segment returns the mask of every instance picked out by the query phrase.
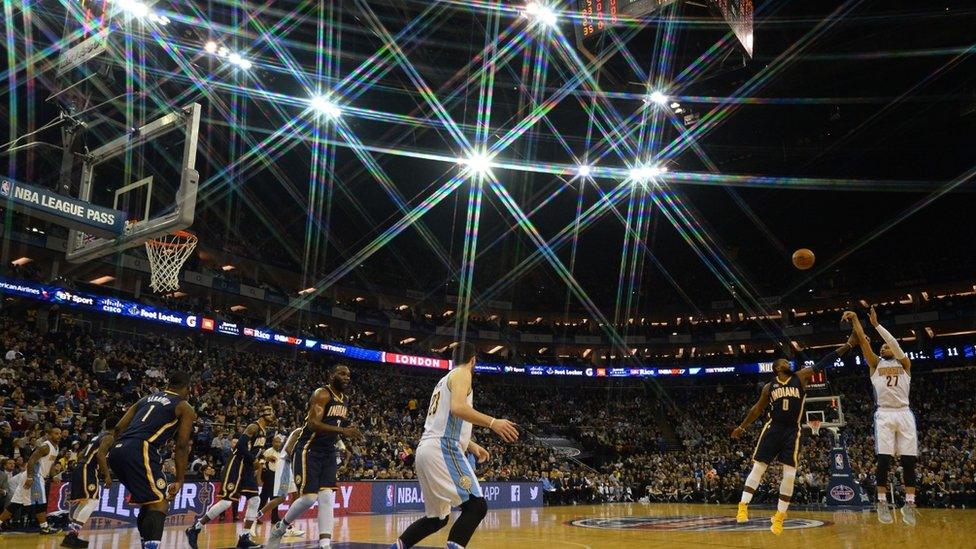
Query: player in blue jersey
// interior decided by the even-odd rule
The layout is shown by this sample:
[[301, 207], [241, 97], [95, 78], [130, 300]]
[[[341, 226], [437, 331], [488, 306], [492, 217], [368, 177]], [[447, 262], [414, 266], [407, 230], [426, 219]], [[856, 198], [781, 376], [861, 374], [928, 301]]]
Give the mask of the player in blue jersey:
[[773, 362], [774, 379], [763, 387], [760, 397], [754, 406], [750, 408], [744, 421], [732, 431], [731, 437], [738, 440], [749, 426], [768, 408], [768, 419], [760, 434], [753, 455], [753, 467], [746, 480], [736, 517], [738, 523], [748, 522], [748, 506], [769, 464], [778, 459], [783, 466], [777, 511], [771, 519], [770, 531], [777, 535], [781, 534], [793, 492], [798, 463], [801, 427], [807, 384], [815, 373], [822, 371], [829, 365], [852, 349], [856, 343], [856, 338], [852, 333], [848, 341], [820, 359], [815, 365], [806, 367], [794, 372], [788, 358], [778, 358]]
[[340, 364], [331, 369], [329, 385], [317, 389], [311, 397], [305, 425], [296, 445], [292, 461], [294, 480], [301, 497], [294, 501], [283, 519], [274, 525], [268, 540], [267, 548], [276, 549], [289, 528], [302, 514], [318, 502], [319, 548], [330, 548], [334, 519], [335, 491], [338, 487], [336, 475], [337, 467], [336, 442], [339, 435], [351, 440], [361, 440], [363, 436], [359, 429], [350, 425], [348, 397], [345, 393], [350, 381], [350, 369]]
[[[120, 419], [116, 414], [104, 419], [102, 431], [87, 444], [79, 456], [76, 467], [71, 476], [70, 483], [70, 501], [73, 506], [70, 516], [69, 532], [61, 543], [62, 547], [88, 548], [89, 542], [78, 537], [91, 515], [97, 508], [101, 489], [110, 489], [112, 482], [111, 474], [107, 460], [107, 453], [114, 443], [113, 429]], [[99, 487], [99, 474], [103, 484]]]
[[[187, 466], [193, 423], [197, 415], [187, 400], [190, 383], [189, 374], [176, 372], [169, 376], [166, 389], [144, 397], [130, 407], [114, 429], [115, 443], [108, 455], [108, 463], [111, 471], [130, 493], [129, 503], [140, 507], [137, 522], [143, 549], [159, 549], [169, 502], [181, 491]], [[160, 449], [175, 437], [174, 459], [176, 468], [174, 481], [168, 484], [163, 473]]]
[[251, 539], [250, 529], [257, 518], [260, 502], [258, 483], [261, 473], [259, 463], [264, 450], [273, 436], [269, 428], [277, 423], [274, 408], [268, 405], [261, 407], [259, 418], [252, 423], [238, 436], [232, 456], [224, 468], [218, 500], [200, 517], [184, 532], [192, 549], [197, 549], [199, 533], [206, 524], [220, 516], [243, 496], [247, 498], [245, 513], [244, 529], [239, 536], [236, 548], [241, 549], [253, 549], [261, 546]]

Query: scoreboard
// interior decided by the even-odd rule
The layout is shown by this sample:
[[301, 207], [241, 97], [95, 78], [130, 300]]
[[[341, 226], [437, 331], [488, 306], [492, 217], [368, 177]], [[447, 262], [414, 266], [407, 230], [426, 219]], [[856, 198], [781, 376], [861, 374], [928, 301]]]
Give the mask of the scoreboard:
[[585, 40], [593, 37], [607, 26], [617, 24], [620, 18], [638, 18], [648, 15], [663, 6], [674, 2], [674, 0], [577, 0], [579, 11], [579, 17], [581, 31], [580, 36]]
[[[677, 0], [576, 0], [577, 10], [577, 36], [581, 47], [587, 49], [594, 44], [602, 31], [609, 26], [613, 26], [629, 19], [640, 19]], [[753, 56], [753, 0], [704, 0], [710, 10], [725, 20], [748, 55]]]

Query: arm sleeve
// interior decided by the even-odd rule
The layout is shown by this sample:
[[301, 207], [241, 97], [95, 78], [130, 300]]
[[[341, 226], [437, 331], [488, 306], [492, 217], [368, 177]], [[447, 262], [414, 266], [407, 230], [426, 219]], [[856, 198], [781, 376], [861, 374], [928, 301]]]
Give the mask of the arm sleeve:
[[906, 357], [898, 342], [889, 331], [879, 324], [876, 328], [882, 338], [892, 351], [895, 359], [900, 361]]

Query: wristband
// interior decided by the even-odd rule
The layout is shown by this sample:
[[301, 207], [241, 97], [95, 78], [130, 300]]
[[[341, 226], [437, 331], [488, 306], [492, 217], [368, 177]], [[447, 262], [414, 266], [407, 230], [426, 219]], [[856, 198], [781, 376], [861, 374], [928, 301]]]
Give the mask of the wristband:
[[488, 426], [488, 427], [490, 430], [496, 420], [496, 418], [492, 418]]

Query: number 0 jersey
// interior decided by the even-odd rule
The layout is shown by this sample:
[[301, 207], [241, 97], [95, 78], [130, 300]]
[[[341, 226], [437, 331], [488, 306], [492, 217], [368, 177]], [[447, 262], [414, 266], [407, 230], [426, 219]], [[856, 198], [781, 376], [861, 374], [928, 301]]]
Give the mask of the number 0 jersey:
[[876, 405], [880, 408], [909, 408], [909, 399], [911, 380], [911, 376], [897, 360], [881, 359], [871, 376], [871, 380], [875, 394]]
[[802, 415], [805, 397], [805, 390], [798, 376], [793, 373], [787, 381], [783, 382], [776, 378], [770, 383], [770, 406], [769, 415], [771, 422], [776, 424], [798, 426]]
[[[421, 442], [437, 439], [447, 439], [459, 442], [461, 448], [466, 448], [470, 440], [473, 426], [470, 422], [465, 421], [451, 413], [452, 392], [448, 384], [453, 371], [440, 379], [434, 389], [430, 403]], [[466, 401], [469, 405], [473, 405], [473, 389], [467, 394]]]

